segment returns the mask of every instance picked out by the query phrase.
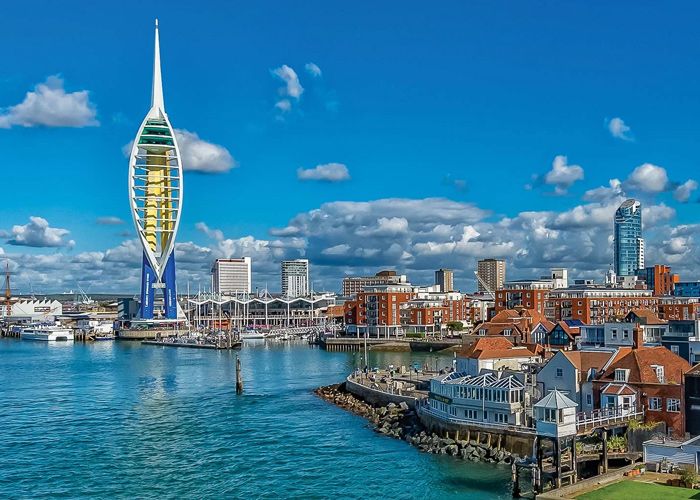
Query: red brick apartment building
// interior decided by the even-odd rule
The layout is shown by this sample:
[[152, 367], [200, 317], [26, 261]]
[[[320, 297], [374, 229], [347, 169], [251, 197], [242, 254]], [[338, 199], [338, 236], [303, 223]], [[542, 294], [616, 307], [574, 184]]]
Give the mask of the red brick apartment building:
[[652, 290], [597, 287], [568, 288], [552, 290], [548, 295], [545, 301], [545, 315], [549, 320], [557, 322], [562, 320], [575, 319], [579, 320], [586, 324], [601, 324], [607, 322], [622, 320], [630, 310], [643, 308], [658, 313], [658, 298], [654, 297]]

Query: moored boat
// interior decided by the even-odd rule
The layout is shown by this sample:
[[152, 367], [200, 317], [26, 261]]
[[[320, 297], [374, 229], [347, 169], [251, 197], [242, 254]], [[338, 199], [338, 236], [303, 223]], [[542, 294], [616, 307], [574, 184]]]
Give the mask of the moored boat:
[[74, 335], [71, 329], [58, 326], [33, 326], [23, 329], [20, 335], [21, 339], [26, 340], [30, 340], [50, 342], [70, 341], [74, 341]]

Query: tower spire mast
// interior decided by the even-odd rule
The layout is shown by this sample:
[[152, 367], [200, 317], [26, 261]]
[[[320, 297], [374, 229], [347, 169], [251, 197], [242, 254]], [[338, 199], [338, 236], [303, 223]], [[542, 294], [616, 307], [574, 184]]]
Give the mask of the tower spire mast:
[[153, 73], [152, 100], [151, 104], [152, 108], [158, 108], [162, 111], [165, 112], [163, 95], [162, 82], [160, 56], [159, 35], [158, 24], [158, 19], [155, 19], [155, 26], [154, 62]]

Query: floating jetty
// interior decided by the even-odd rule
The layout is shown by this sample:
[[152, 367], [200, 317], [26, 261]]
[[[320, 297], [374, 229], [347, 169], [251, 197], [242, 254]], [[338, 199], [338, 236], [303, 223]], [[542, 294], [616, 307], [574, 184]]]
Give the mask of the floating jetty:
[[400, 344], [405, 346], [405, 351], [434, 352], [456, 347], [462, 345], [462, 339], [422, 340], [409, 340], [392, 338], [388, 339], [345, 337], [336, 337], [332, 338], [323, 338], [319, 339], [318, 344], [324, 349], [328, 351], [361, 351], [366, 344], [370, 350], [375, 346], [380, 346], [384, 344], [390, 345], [395, 348]]
[[216, 342], [204, 339], [183, 338], [171, 337], [165, 337], [165, 338], [154, 340], [145, 340], [141, 341], [141, 345], [151, 345], [169, 347], [191, 348], [198, 349], [229, 350], [241, 349], [242, 345], [242, 341], [225, 339], [219, 342]]

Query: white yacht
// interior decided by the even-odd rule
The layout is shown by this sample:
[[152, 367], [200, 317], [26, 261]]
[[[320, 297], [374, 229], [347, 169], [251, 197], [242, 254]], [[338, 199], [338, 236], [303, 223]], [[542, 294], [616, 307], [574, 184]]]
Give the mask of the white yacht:
[[243, 330], [245, 331], [241, 331], [239, 335], [241, 340], [248, 340], [265, 339], [266, 335], [262, 332], [257, 330]]
[[26, 328], [21, 332], [20, 337], [25, 340], [30, 340], [50, 342], [65, 341], [74, 341], [74, 335], [71, 329], [58, 326], [51, 326], [41, 325], [39, 326], [34, 326]]

